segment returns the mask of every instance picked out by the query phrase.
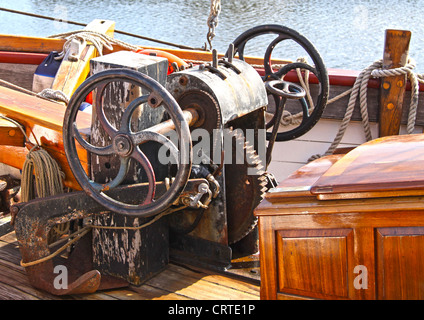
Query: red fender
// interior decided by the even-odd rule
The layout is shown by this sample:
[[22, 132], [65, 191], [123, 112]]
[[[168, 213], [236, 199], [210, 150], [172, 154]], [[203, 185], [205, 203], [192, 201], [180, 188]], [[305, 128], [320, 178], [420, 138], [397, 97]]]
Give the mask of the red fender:
[[172, 65], [174, 62], [177, 63], [179, 69], [181, 69], [181, 67], [188, 67], [189, 65], [182, 59], [173, 54], [164, 51], [152, 49], [139, 49], [134, 52], [148, 55], [152, 55], [166, 58], [168, 61], [168, 75], [175, 71], [173, 66]]

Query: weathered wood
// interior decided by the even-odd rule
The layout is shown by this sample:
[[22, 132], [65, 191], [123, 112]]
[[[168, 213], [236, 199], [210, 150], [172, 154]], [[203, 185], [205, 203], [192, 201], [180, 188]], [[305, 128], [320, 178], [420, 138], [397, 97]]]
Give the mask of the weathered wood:
[[145, 285], [138, 287], [133, 286], [132, 285], [131, 290], [135, 292], [134, 296], [138, 299], [155, 300], [192, 300], [188, 297], [177, 293], [170, 292], [166, 290], [145, 284]]
[[[32, 90], [33, 81], [34, 73], [38, 65], [25, 64], [9, 63], [0, 63], [0, 79], [6, 81], [23, 88], [27, 90]], [[6, 85], [2, 83], [2, 86], [6, 86]]]
[[[382, 78], [381, 83], [380, 116], [379, 136], [395, 135], [399, 134], [400, 122], [402, 111], [403, 101], [406, 85], [407, 75], [401, 75], [399, 76], [395, 76]], [[405, 66], [408, 59], [409, 46], [411, 35], [411, 31], [391, 30], [386, 30], [386, 36], [382, 69], [391, 69]]]
[[[141, 230], [113, 230], [101, 229], [93, 231], [93, 262], [101, 272], [124, 279], [130, 283], [138, 285], [142, 283], [164, 268], [169, 263], [168, 232], [166, 223], [162, 219]], [[95, 74], [102, 71], [115, 68], [125, 68], [135, 70], [146, 74], [165, 86], [168, 64], [167, 59], [139, 54], [132, 52], [118, 52], [102, 56], [91, 60], [91, 73]], [[93, 99], [94, 109], [97, 104], [101, 104], [106, 117], [112, 126], [120, 130], [122, 114], [127, 106], [135, 99], [145, 93], [142, 88], [126, 82], [116, 81], [106, 87], [103, 93], [102, 99]], [[115, 178], [120, 166], [120, 160], [116, 155], [108, 156], [100, 156], [92, 154], [91, 159], [91, 176], [94, 181], [101, 182]], [[132, 130], [137, 131], [148, 128], [159, 123], [163, 119], [164, 107], [152, 109], [146, 105], [135, 110], [131, 123]], [[134, 226], [146, 223], [147, 219], [128, 217], [114, 213], [97, 217], [97, 224], [109, 226]], [[93, 121], [91, 131], [91, 143], [99, 147], [111, 144], [111, 138], [103, 128], [95, 113], [93, 113]], [[129, 168], [126, 176], [125, 183], [130, 183], [146, 181], [146, 176], [143, 169], [138, 164]], [[140, 147], [148, 157], [152, 154], [156, 155], [156, 148], [148, 143]], [[158, 181], [161, 177], [155, 176]]]
[[83, 294], [67, 296], [54, 296], [34, 288], [30, 284], [26, 275], [24, 268], [19, 265], [21, 258], [14, 232], [12, 232], [0, 238], [0, 296], [4, 299], [11, 299], [64, 300], [179, 300], [191, 300], [206, 299], [221, 300], [226, 299], [237, 300], [259, 300], [259, 286], [222, 275], [204, 271], [195, 271], [171, 264], [164, 271], [140, 286], [130, 286], [126, 288], [107, 290], [90, 294]]
[[28, 283], [27, 276], [24, 272], [19, 272], [10, 268], [8, 265], [4, 265], [0, 260], [0, 282], [9, 288], [15, 288], [19, 290], [18, 295], [20, 297], [28, 296], [32, 299], [37, 299], [50, 300], [55, 299], [55, 296], [49, 294], [44, 292], [40, 292], [34, 288]]

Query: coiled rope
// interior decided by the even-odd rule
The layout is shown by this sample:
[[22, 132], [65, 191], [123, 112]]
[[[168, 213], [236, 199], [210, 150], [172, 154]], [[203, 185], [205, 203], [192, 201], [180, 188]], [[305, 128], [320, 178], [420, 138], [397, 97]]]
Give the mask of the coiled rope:
[[22, 184], [21, 191], [22, 201], [26, 202], [33, 199], [38, 196], [40, 198], [59, 194], [63, 193], [63, 182], [64, 174], [55, 160], [43, 149], [40, 146], [36, 145], [28, 153], [22, 169]]
[[[22, 169], [21, 188], [21, 199], [23, 202], [27, 202], [37, 197], [46, 197], [63, 193], [63, 182], [64, 174], [57, 163], [45, 150], [41, 148], [34, 134], [34, 136], [36, 143], [31, 149], [27, 155]], [[54, 226], [48, 236], [49, 243], [54, 241], [69, 230], [69, 223], [65, 223]], [[26, 142], [30, 142], [23, 127], [16, 121], [0, 114], [0, 118], [4, 119], [16, 125], [23, 133]]]

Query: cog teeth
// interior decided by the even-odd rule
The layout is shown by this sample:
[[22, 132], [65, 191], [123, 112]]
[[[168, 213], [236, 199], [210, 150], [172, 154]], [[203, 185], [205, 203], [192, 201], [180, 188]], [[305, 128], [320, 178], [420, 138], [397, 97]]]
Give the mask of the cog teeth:
[[253, 146], [249, 144], [246, 142], [245, 147], [246, 151], [253, 152], [254, 151]]
[[[230, 127], [229, 133], [236, 141], [236, 146], [243, 145], [243, 150], [246, 170], [250, 170], [248, 172], [249, 176], [253, 176], [251, 179], [252, 183], [250, 187], [254, 187], [254, 195], [248, 204], [251, 208], [255, 208], [263, 201], [268, 190], [268, 180], [263, 162], [250, 142], [246, 141], [242, 131], [240, 130], [234, 130]], [[241, 239], [253, 230], [253, 229], [257, 224], [257, 217], [253, 216], [253, 210], [247, 217], [248, 220], [242, 221], [243, 230], [231, 233], [231, 238], [230, 242], [234, 243]], [[244, 225], [248, 223], [250, 225]]]
[[268, 183], [268, 179], [267, 178], [265, 175], [261, 175], [259, 178], [260, 182], [260, 185], [264, 187], [266, 187]]

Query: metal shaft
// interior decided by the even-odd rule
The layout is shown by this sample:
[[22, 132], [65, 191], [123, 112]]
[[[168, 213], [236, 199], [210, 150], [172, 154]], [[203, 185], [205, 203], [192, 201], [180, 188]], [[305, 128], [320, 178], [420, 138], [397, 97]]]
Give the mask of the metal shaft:
[[[166, 121], [165, 121], [151, 127], [147, 130], [162, 134], [164, 134], [170, 131], [175, 129], [175, 125], [171, 119]], [[197, 111], [193, 108], [189, 108], [185, 110], [183, 110], [183, 115], [186, 121], [188, 122], [189, 126], [193, 126], [199, 119], [199, 115]]]

